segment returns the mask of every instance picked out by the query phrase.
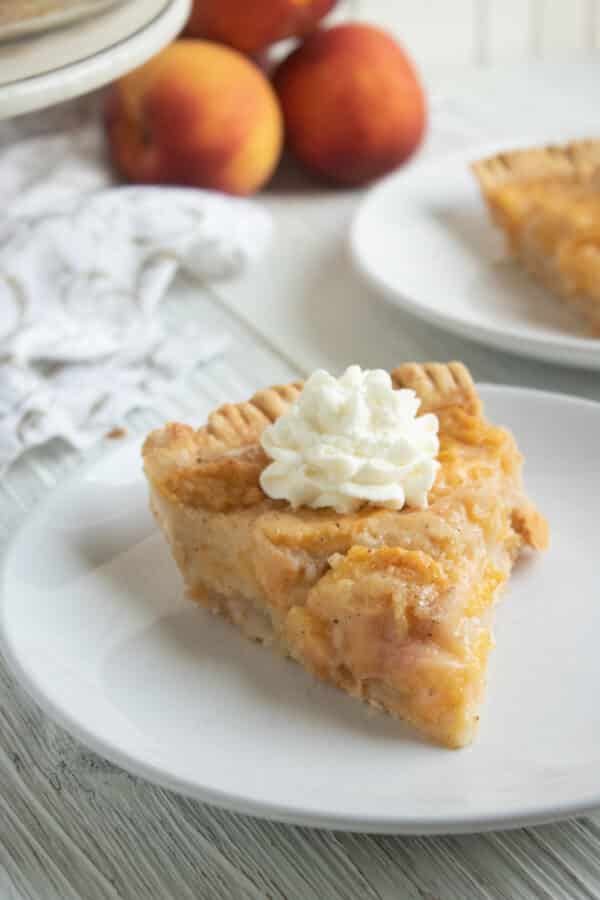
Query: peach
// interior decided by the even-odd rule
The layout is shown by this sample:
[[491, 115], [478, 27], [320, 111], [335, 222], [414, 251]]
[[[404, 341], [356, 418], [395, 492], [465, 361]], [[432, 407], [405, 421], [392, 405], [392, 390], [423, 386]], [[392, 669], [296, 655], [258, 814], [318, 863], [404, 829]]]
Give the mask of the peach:
[[413, 153], [422, 139], [426, 121], [426, 110], [424, 94], [410, 60], [398, 44], [381, 29], [362, 24], [345, 24], [316, 32], [286, 58], [274, 73], [274, 84], [281, 101], [289, 146], [295, 156], [313, 172], [335, 182], [352, 185], [365, 183], [394, 169]]
[[206, 41], [180, 40], [171, 45], [141, 67], [125, 76], [114, 85], [107, 101], [105, 122], [113, 161], [118, 170], [127, 178], [136, 182], [191, 185], [241, 195], [253, 193], [269, 178], [279, 159], [282, 143], [282, 119], [277, 99], [268, 80], [259, 68], [235, 50]]
[[194, 37], [201, 37], [223, 42], [247, 53], [254, 54], [283, 38], [306, 35], [316, 27], [321, 18], [335, 6], [337, 0], [251, 0], [195, 0], [185, 32]]

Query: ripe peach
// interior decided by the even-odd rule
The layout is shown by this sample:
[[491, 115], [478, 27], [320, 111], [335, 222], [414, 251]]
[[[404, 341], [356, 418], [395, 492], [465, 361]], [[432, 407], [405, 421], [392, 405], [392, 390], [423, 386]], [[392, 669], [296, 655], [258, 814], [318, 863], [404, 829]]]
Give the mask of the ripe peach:
[[220, 41], [244, 52], [253, 54], [286, 37], [306, 35], [316, 27], [321, 18], [335, 6], [337, 0], [251, 0], [195, 0], [186, 29], [187, 35]]
[[345, 24], [316, 32], [281, 63], [274, 75], [274, 84], [281, 102], [289, 145], [293, 153], [312, 171], [334, 181], [351, 185], [364, 183], [395, 168], [412, 154], [421, 141], [426, 121], [425, 97], [414, 69], [406, 54], [394, 40], [380, 29], [362, 24]]
[[280, 156], [282, 141], [282, 119], [277, 99], [266, 77], [257, 67], [235, 50], [206, 41], [180, 40], [168, 47], [140, 68], [127, 75], [115, 84], [107, 100], [106, 125], [112, 157], [118, 171], [134, 182], [180, 184], [219, 190], [234, 194], [253, 193], [269, 178]]

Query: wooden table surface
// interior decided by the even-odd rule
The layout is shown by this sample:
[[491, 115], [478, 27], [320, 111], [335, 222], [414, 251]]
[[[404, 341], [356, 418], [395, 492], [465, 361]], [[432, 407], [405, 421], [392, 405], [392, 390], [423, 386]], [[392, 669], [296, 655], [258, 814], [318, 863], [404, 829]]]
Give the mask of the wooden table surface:
[[[541, 827], [471, 836], [399, 838], [325, 832], [265, 822], [220, 811], [162, 790], [113, 766], [83, 747], [39, 711], [0, 662], [0, 897], [7, 900], [149, 898], [281, 898], [288, 900], [392, 900], [470, 900], [474, 898], [600, 898], [600, 814]], [[276, 238], [268, 258], [240, 279], [203, 292], [181, 284], [172, 294], [173, 311], [224, 327], [233, 338], [227, 355], [197, 371], [185, 393], [173, 398], [172, 415], [199, 422], [218, 402], [241, 399], [263, 384], [287, 380], [321, 365], [336, 371], [351, 362], [387, 368], [405, 359], [464, 359], [478, 380], [522, 384], [600, 399], [600, 373], [571, 370], [520, 359], [463, 341], [402, 315], [361, 284], [349, 263], [346, 242], [348, 224], [361, 196], [360, 192], [335, 192], [316, 187], [288, 164], [261, 199], [276, 216]], [[600, 62], [588, 61], [570, 64], [548, 64], [510, 69], [430, 71], [433, 122], [422, 159], [487, 140], [533, 136], [556, 139], [598, 133]], [[54, 442], [19, 461], [0, 484], [0, 538], [6, 540], [38, 500], [80, 462], [80, 455]], [[35, 130], [36, 122], [7, 123], [0, 132], [0, 143], [13, 140], [25, 127]], [[153, 413], [134, 416], [130, 428], [141, 433], [159, 420]]]

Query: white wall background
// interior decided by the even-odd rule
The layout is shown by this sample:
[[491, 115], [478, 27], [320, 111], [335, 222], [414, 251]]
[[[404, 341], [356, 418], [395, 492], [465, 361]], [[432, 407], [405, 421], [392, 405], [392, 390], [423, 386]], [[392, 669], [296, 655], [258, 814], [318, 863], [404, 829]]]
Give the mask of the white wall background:
[[600, 0], [346, 0], [344, 13], [382, 26], [392, 31], [411, 53], [419, 65], [459, 63], [487, 63], [515, 61], [533, 57], [562, 59], [600, 48]]

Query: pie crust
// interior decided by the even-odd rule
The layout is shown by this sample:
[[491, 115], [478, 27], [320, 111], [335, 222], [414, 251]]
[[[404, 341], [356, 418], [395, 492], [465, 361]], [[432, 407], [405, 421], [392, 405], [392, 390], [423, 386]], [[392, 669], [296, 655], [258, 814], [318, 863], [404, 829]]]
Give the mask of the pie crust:
[[152, 508], [194, 601], [234, 622], [247, 637], [271, 644], [315, 675], [412, 724], [435, 741], [453, 748], [470, 743], [476, 730], [488, 656], [492, 643], [490, 610], [522, 549], [543, 549], [549, 540], [546, 522], [524, 495], [521, 477], [522, 459], [511, 433], [488, 423], [469, 373], [461, 363], [401, 365], [391, 373], [395, 386], [413, 388], [421, 399], [421, 413], [435, 412], [440, 422], [440, 469], [426, 509], [389, 510], [367, 506], [353, 514], [339, 514], [332, 510], [292, 509], [286, 502], [269, 499], [260, 489], [259, 476], [268, 460], [258, 441], [264, 427], [284, 412], [299, 394], [301, 383], [264, 389], [246, 403], [222, 406], [199, 430], [173, 422], [149, 435], [143, 449], [145, 471], [150, 484]]
[[503, 153], [474, 163], [473, 170], [494, 220], [505, 232], [511, 250], [533, 276], [579, 311], [592, 334], [600, 335], [600, 141], [586, 140], [565, 145]]

